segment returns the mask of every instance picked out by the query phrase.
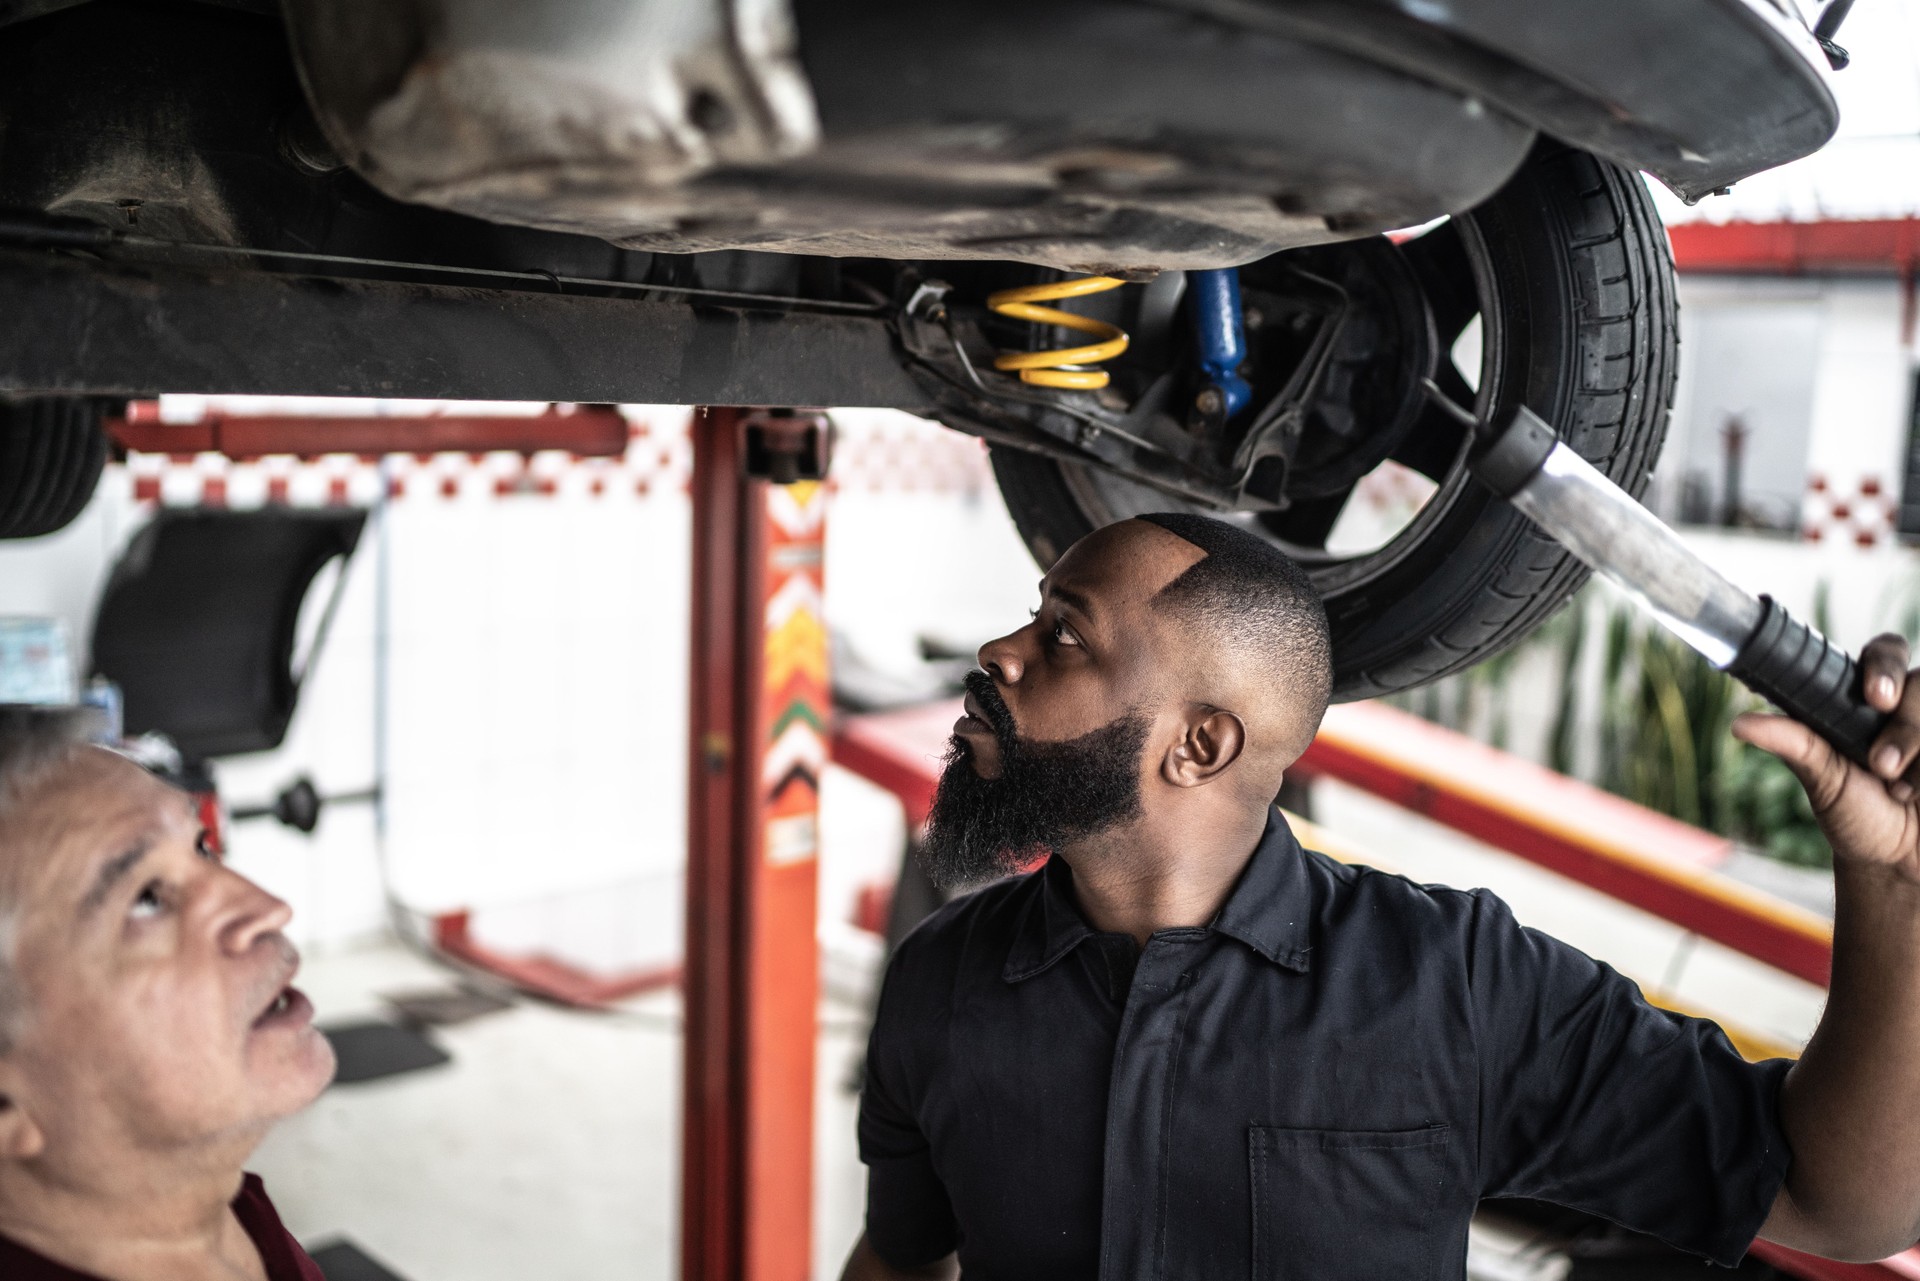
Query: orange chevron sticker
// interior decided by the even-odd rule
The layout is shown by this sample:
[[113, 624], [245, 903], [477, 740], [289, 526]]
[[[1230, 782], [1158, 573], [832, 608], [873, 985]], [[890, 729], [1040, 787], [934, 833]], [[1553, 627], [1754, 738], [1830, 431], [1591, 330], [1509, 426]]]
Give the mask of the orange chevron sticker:
[[818, 540], [825, 515], [824, 487], [819, 481], [798, 481], [787, 485], [770, 487], [768, 494], [768, 513], [776, 529], [792, 540]]
[[765, 689], [780, 689], [797, 673], [824, 685], [828, 677], [826, 629], [818, 616], [808, 611], [797, 611], [767, 634], [766, 645]]

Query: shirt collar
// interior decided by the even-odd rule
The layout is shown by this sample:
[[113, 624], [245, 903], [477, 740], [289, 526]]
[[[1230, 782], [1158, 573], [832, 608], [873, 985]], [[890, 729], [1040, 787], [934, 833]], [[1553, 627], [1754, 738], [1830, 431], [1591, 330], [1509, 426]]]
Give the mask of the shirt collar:
[[1266, 828], [1252, 856], [1211, 927], [1240, 941], [1275, 963], [1297, 972], [1307, 972], [1311, 945], [1312, 885], [1303, 851], [1277, 808], [1270, 808]]
[[1093, 932], [1076, 906], [1071, 887], [1071, 869], [1059, 858], [1051, 858], [1029, 878], [1025, 903], [1016, 924], [1013, 943], [1003, 970], [1003, 978], [1010, 983], [1023, 981], [1051, 967]]
[[[1257, 847], [1210, 928], [1242, 942], [1272, 962], [1297, 972], [1306, 972], [1310, 950], [1310, 887], [1303, 852], [1277, 809], [1273, 809]], [[1006, 982], [1018, 983], [1050, 968], [1093, 932], [1074, 902], [1070, 868], [1056, 857], [1032, 874], [1002, 974]]]

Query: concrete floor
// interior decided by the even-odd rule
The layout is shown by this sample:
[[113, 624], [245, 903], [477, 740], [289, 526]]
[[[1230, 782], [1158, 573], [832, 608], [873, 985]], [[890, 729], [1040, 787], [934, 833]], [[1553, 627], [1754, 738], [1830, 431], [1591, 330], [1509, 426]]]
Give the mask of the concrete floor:
[[[665, 992], [638, 1000], [616, 1015], [582, 1014], [529, 1003], [432, 1033], [454, 1062], [390, 1079], [336, 1087], [274, 1133], [253, 1160], [290, 1230], [311, 1248], [344, 1237], [409, 1281], [662, 1281], [676, 1275], [680, 1046], [677, 996]], [[861, 1010], [831, 998], [823, 1005], [818, 1078], [814, 1276], [834, 1277], [859, 1229], [865, 1186], [853, 1143], [855, 1097], [844, 1087], [864, 1036]], [[324, 1024], [384, 1013], [378, 994], [448, 985], [452, 975], [394, 943], [312, 959], [300, 979]]]

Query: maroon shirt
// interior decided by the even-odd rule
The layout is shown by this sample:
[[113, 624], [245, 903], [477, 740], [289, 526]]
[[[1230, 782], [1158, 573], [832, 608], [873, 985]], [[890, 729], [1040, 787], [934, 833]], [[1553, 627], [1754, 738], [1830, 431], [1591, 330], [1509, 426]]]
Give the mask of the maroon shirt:
[[[247, 1173], [231, 1208], [260, 1253], [269, 1281], [326, 1281], [323, 1273], [283, 1226], [257, 1175]], [[0, 1276], [9, 1281], [99, 1281], [94, 1277], [54, 1262], [0, 1236]]]

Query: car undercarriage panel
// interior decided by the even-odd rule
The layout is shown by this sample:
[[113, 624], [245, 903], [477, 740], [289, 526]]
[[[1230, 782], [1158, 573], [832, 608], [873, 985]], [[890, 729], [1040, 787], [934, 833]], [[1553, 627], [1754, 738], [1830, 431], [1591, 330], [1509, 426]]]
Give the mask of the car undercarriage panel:
[[0, 391], [150, 394], [167, 391], [405, 398], [657, 403], [874, 405], [929, 412], [931, 399], [896, 358], [893, 330], [881, 317], [689, 306], [683, 301], [574, 296], [387, 281], [318, 279], [263, 272], [90, 264], [72, 257], [0, 249], [0, 278], [6, 281], [8, 305], [0, 310]]
[[[340, 154], [387, 195], [495, 220], [600, 236], [622, 246], [674, 253], [729, 248], [882, 258], [1015, 260], [1068, 269], [1137, 271], [1235, 265], [1290, 247], [1377, 232], [1472, 206], [1499, 186], [1524, 157], [1534, 130], [1476, 99], [1339, 51], [1155, 5], [1094, 0], [901, 5], [895, 0], [804, 0], [795, 7], [799, 63], [737, 52], [732, 62], [772, 86], [756, 97], [783, 101], [797, 118], [781, 133], [703, 79], [658, 60], [659, 29], [600, 21], [611, 0], [551, 0], [536, 23], [494, 0], [291, 0], [287, 9], [297, 57], [319, 119]], [[791, 90], [811, 88], [804, 124]], [[578, 47], [585, 29], [600, 35], [590, 53]]]
[[1828, 61], [1797, 11], [1769, 0], [1608, 0], [1604, 3], [1545, 3], [1541, 0], [1155, 0], [1165, 5], [1348, 52], [1475, 97], [1550, 136], [1657, 177], [1689, 202], [1757, 173], [1809, 155], [1827, 142], [1838, 125], [1838, 107], [1827, 83]]
[[1131, 272], [1238, 265], [1285, 249], [1413, 224], [1476, 205], [1511, 174], [1538, 129], [1659, 176], [1690, 198], [1816, 149], [1833, 131], [1836, 112], [1806, 29], [1760, 0], [1623, 0], [1603, 6], [1512, 0], [986, 0], [932, 5], [863, 0], [556, 0], [532, 7], [491, 0], [288, 0], [287, 13], [298, 61], [318, 117], [339, 153], [388, 195], [493, 220], [592, 235], [632, 248], [678, 253], [728, 248], [903, 259], [1005, 259], [1075, 270]]

